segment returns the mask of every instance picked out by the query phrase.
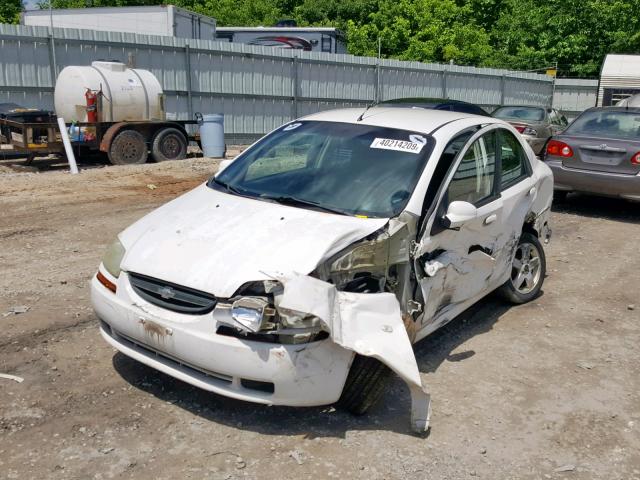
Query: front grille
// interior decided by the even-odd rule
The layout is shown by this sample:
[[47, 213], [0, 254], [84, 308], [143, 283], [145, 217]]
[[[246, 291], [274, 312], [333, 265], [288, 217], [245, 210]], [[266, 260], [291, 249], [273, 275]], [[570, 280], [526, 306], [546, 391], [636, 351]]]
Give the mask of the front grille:
[[215, 308], [217, 301], [213, 295], [207, 293], [154, 278], [139, 274], [129, 272], [129, 280], [132, 287], [139, 296], [148, 302], [159, 307], [180, 313], [195, 315], [202, 315], [210, 312]]

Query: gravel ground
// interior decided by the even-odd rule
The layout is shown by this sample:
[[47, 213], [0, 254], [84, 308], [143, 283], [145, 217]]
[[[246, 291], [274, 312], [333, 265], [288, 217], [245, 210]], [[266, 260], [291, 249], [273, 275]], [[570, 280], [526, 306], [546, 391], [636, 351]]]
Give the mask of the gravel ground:
[[0, 478], [40, 479], [133, 478], [244, 478], [469, 479], [640, 479], [640, 341], [639, 257], [640, 212], [638, 206], [621, 201], [574, 196], [553, 210], [554, 237], [547, 249], [548, 272], [543, 295], [530, 304], [512, 308], [491, 296], [418, 345], [416, 353], [422, 377], [433, 397], [432, 427], [427, 437], [409, 433], [409, 392], [401, 380], [394, 379], [379, 405], [368, 416], [354, 417], [330, 407], [302, 409], [253, 405], [205, 393], [143, 366], [115, 352], [99, 337], [97, 321], [90, 307], [88, 285], [105, 248], [119, 231], [152, 209], [199, 184], [217, 169], [217, 162], [203, 158], [130, 167], [91, 168], [74, 177], [62, 171], [22, 174], [4, 166], [0, 174], [0, 372], [25, 378], [22, 383], [0, 377]]

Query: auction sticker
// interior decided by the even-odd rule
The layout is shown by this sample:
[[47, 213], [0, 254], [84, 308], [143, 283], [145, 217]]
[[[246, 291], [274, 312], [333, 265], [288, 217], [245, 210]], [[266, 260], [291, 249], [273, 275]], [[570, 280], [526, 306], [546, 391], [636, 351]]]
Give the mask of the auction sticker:
[[[416, 138], [412, 138], [413, 141], [402, 140], [381, 138], [375, 138], [369, 147], [371, 148], [391, 150], [409, 153], [419, 154], [426, 143], [426, 140], [424, 137], [417, 138], [419, 136], [415, 136]], [[424, 139], [424, 142], [418, 141]]]

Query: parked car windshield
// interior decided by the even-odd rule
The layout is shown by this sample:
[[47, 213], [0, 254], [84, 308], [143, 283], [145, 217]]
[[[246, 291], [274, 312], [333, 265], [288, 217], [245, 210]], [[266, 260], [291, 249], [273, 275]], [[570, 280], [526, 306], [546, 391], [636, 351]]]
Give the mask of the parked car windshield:
[[269, 135], [244, 153], [208, 184], [211, 188], [267, 201], [273, 201], [298, 207], [332, 211], [340, 214], [387, 218], [399, 214], [405, 206], [422, 172], [434, 143], [433, 138], [418, 132], [356, 124], [312, 121], [303, 121], [288, 124]]
[[510, 121], [517, 120], [528, 122], [539, 122], [544, 120], [545, 116], [545, 112], [543, 108], [531, 107], [502, 107], [495, 110], [492, 115], [497, 118]]
[[628, 111], [595, 110], [585, 112], [576, 119], [571, 124], [564, 133], [570, 135], [593, 136], [612, 138], [640, 140], [640, 112]]

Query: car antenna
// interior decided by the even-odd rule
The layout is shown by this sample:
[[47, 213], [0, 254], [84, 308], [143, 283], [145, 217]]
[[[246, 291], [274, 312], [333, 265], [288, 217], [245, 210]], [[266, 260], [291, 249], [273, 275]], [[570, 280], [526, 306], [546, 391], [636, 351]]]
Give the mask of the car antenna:
[[370, 104], [367, 105], [365, 109], [356, 120], [358, 122], [362, 121], [364, 116], [371, 107], [375, 106], [375, 105], [379, 102], [375, 101]]

